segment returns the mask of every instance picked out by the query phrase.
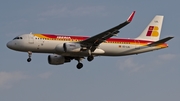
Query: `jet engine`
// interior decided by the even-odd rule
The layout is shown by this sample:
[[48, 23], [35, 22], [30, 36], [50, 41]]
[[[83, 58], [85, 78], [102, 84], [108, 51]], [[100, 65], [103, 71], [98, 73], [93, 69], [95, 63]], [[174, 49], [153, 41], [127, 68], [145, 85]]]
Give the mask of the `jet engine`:
[[48, 58], [48, 63], [52, 65], [59, 65], [63, 64], [67, 62], [70, 62], [71, 60], [67, 58], [63, 57], [65, 56], [57, 55], [49, 55]]
[[70, 43], [64, 43], [63, 45], [61, 44], [56, 46], [56, 51], [61, 52], [80, 52], [81, 50], [81, 45], [78, 43], [72, 43], [68, 42]]
[[81, 45], [78, 43], [64, 43], [63, 47], [64, 47], [65, 52], [80, 52], [81, 48]]

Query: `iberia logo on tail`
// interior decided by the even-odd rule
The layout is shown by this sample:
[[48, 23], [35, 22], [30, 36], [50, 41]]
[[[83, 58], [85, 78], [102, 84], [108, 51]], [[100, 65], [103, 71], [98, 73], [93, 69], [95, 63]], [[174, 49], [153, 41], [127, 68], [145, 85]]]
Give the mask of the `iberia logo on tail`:
[[149, 28], [147, 32], [146, 36], [156, 37], [160, 36], [159, 35], [158, 29], [159, 30], [158, 26], [149, 26]]

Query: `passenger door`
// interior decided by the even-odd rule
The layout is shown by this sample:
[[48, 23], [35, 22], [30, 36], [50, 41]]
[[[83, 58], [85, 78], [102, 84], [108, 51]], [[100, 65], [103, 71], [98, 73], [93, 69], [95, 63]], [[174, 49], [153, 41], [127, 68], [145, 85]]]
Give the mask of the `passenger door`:
[[29, 43], [30, 44], [34, 44], [34, 38], [33, 34], [30, 33], [28, 37]]

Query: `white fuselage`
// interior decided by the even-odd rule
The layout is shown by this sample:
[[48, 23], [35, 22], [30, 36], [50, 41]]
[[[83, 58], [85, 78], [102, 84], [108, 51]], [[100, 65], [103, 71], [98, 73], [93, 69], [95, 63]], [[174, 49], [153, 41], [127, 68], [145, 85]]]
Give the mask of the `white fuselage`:
[[95, 51], [91, 53], [88, 52], [90, 51], [74, 52], [61, 52], [56, 50], [57, 45], [63, 45], [64, 43], [73, 42], [75, 41], [63, 40], [55, 40], [57, 39], [51, 40], [41, 39], [36, 37], [32, 34], [24, 34], [17, 37], [20, 39], [15, 39], [7, 43], [7, 47], [8, 47], [11, 49], [18, 51], [26, 52], [30, 51], [36, 53], [53, 53], [65, 56], [85, 56], [85, 57], [89, 55], [90, 54], [97, 56], [121, 56], [135, 54], [151, 51], [156, 50], [167, 47], [167, 44], [160, 46], [147, 46], [148, 42], [145, 46], [145, 44], [141, 44], [140, 41], [133, 39], [127, 39], [133, 41], [134, 41], [135, 44], [122, 43], [108, 42], [101, 43]]

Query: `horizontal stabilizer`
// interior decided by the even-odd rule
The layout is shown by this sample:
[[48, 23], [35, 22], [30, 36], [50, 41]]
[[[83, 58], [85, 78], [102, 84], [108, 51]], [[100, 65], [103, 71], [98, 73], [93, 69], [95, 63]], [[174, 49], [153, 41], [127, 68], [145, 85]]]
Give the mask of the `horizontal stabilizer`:
[[155, 42], [153, 42], [147, 45], [150, 46], [154, 46], [165, 43], [166, 42], [175, 37], [167, 37], [165, 38]]

